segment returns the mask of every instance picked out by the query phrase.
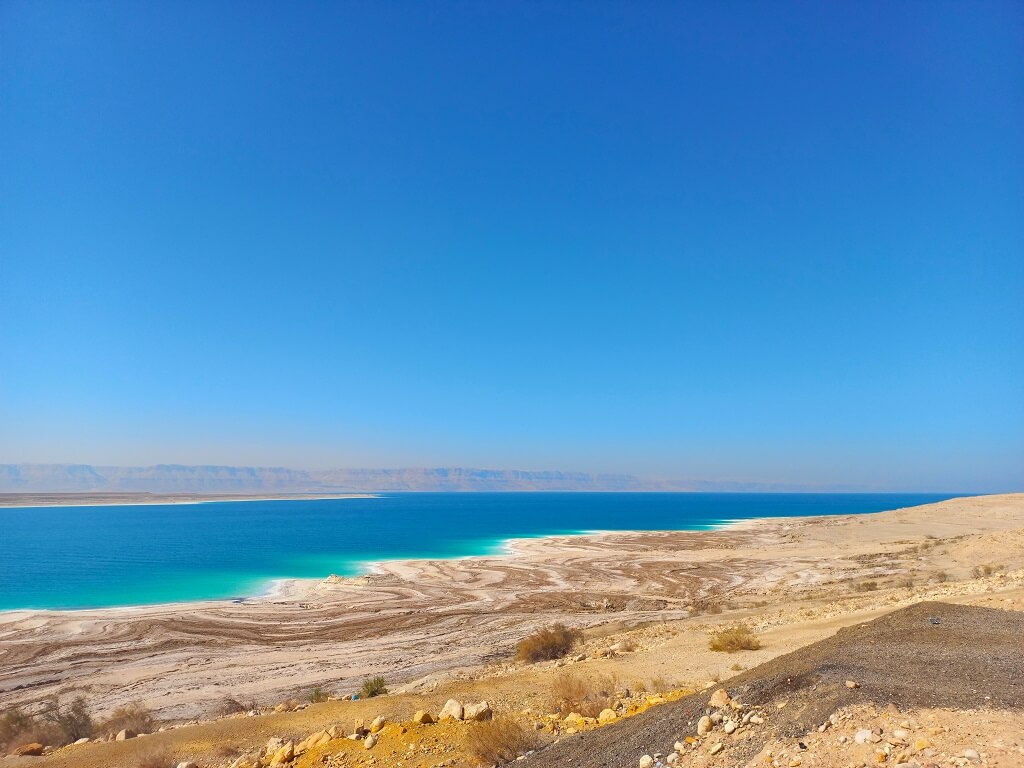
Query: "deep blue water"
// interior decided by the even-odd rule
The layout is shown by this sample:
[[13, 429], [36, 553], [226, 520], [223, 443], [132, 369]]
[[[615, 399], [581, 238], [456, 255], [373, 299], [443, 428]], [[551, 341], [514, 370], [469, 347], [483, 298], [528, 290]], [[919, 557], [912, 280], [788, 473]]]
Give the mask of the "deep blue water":
[[372, 561], [396, 558], [451, 557], [498, 552], [505, 539], [603, 530], [700, 530], [732, 520], [760, 517], [868, 513], [943, 500], [951, 496], [931, 494], [724, 494], [702, 493], [410, 493], [363, 499], [222, 502], [201, 504], [27, 508], [0, 508], [0, 609], [120, 606], [250, 596], [264, 592], [276, 578], [354, 575]]

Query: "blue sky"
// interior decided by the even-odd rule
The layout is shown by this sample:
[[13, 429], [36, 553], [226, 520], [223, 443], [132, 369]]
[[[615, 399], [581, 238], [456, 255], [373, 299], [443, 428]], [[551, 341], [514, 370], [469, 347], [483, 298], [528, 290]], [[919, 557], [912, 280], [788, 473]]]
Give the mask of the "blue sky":
[[273, 464], [303, 467], [445, 465], [612, 471], [675, 477], [930, 490], [1024, 489], [1024, 11], [1019, 3], [43, 3], [6, 0], [0, 11], [0, 462]]

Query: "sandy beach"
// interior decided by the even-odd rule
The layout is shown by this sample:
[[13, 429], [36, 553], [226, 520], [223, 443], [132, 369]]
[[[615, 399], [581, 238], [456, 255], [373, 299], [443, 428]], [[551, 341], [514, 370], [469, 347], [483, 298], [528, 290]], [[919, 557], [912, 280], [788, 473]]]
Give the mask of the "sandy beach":
[[[507, 555], [450, 560], [382, 562], [366, 577], [284, 582], [272, 596], [238, 603], [213, 602], [65, 612], [15, 611], [0, 613], [0, 707], [36, 704], [53, 693], [83, 692], [99, 713], [130, 701], [141, 701], [164, 719], [185, 720], [207, 716], [226, 697], [270, 703], [320, 687], [338, 693], [355, 690], [365, 676], [383, 674], [395, 690], [422, 691], [468, 676], [506, 674], [516, 642], [533, 629], [559, 620], [586, 629], [589, 638], [668, 625], [675, 629], [658, 655], [629, 657], [627, 674], [641, 677], [671, 667], [680, 684], [698, 685], [710, 675], [707, 654], [698, 652], [710, 624], [742, 617], [775, 639], [745, 663], [757, 662], [892, 608], [926, 599], [984, 600], [1002, 591], [1009, 606], [1024, 607], [1024, 494], [968, 498], [870, 515], [753, 520], [712, 531], [607, 533], [515, 541]], [[994, 570], [988, 579], [973, 578], [972, 570], [987, 564]]]
[[110, 492], [106, 493], [0, 493], [0, 507], [32, 508], [37, 507], [76, 507], [85, 506], [190, 504], [241, 501], [314, 500], [319, 499], [372, 498], [377, 494], [363, 493], [326, 493], [244, 494], [157, 493], [129, 492]]

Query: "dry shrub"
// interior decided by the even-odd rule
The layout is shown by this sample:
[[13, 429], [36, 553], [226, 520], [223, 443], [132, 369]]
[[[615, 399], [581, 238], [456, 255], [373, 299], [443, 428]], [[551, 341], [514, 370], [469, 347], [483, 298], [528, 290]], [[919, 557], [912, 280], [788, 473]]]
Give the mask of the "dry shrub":
[[865, 581], [859, 583], [855, 585], [855, 591], [859, 592], [863, 592], [876, 591], [878, 588], [878, 583], [875, 581]]
[[33, 743], [60, 746], [66, 743], [59, 729], [51, 723], [43, 722], [39, 717], [25, 713], [16, 707], [4, 712], [0, 719], [0, 753], [6, 752], [24, 744]]
[[519, 659], [531, 663], [564, 657], [582, 636], [579, 630], [571, 629], [559, 622], [549, 627], [538, 630], [519, 642], [517, 648], [517, 655]]
[[934, 574], [933, 578], [938, 582], [943, 583], [949, 579], [949, 575], [944, 571], [939, 571]]
[[743, 624], [737, 624], [711, 634], [709, 642], [709, 650], [731, 653], [741, 650], [757, 650], [763, 646], [750, 628]]
[[388, 693], [385, 680], [383, 676], [378, 675], [367, 679], [363, 682], [360, 694], [362, 698], [370, 698]]
[[311, 703], [322, 703], [327, 701], [329, 697], [328, 693], [318, 686], [311, 691], [309, 698]]
[[165, 748], [154, 748], [142, 754], [135, 764], [136, 768], [170, 768], [176, 764], [175, 757]]
[[134, 702], [115, 709], [108, 718], [101, 723], [99, 728], [100, 732], [105, 734], [114, 733], [127, 729], [138, 733], [151, 733], [158, 729], [158, 724], [151, 711], [142, 702]]
[[53, 746], [63, 746], [81, 738], [90, 738], [94, 735], [95, 727], [84, 697], [79, 696], [66, 705], [62, 704], [58, 697], [52, 697], [46, 701], [41, 711], [36, 715], [27, 714], [16, 708], [7, 711], [0, 718], [0, 751], [12, 749], [27, 743], [35, 742]]
[[246, 713], [253, 710], [258, 710], [258, 704], [255, 700], [243, 701], [226, 696], [216, 710], [216, 716], [224, 717], [240, 713]]
[[467, 748], [471, 756], [485, 766], [510, 762], [529, 751], [537, 748], [540, 744], [540, 739], [534, 732], [507, 718], [498, 718], [492, 720], [473, 724], [467, 738]]
[[659, 676], [651, 679], [650, 690], [656, 693], [665, 693], [674, 689], [675, 685], [662, 676]]
[[563, 714], [574, 712], [586, 717], [597, 717], [602, 710], [613, 707], [615, 699], [616, 679], [611, 676], [594, 679], [587, 679], [563, 672], [556, 677], [552, 684], [553, 709]]
[[1005, 569], [1005, 566], [1001, 565], [994, 565], [987, 564], [985, 565], [977, 566], [972, 569], [972, 573], [975, 578], [979, 578], [989, 576], [997, 572]]

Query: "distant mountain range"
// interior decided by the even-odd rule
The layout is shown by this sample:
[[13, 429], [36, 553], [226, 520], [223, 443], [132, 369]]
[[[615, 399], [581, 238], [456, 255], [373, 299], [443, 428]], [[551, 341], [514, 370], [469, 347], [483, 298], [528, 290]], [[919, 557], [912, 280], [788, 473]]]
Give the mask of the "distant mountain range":
[[580, 491], [687, 490], [673, 484], [660, 481], [645, 481], [629, 475], [460, 468], [344, 469], [316, 471], [271, 467], [160, 465], [146, 467], [98, 466], [83, 464], [0, 464], [0, 492], [14, 493], [41, 492], [251, 493], [352, 492], [392, 491]]
[[279, 467], [261, 467], [165, 464], [143, 467], [89, 465], [85, 464], [0, 464], [0, 493], [144, 492], [153, 493], [216, 494], [302, 493], [414, 491], [429, 492], [518, 491], [675, 491], [718, 492], [828, 492], [869, 490], [847, 485], [824, 485], [814, 486], [785, 483], [692, 480], [684, 481], [659, 478], [643, 478], [631, 475], [577, 472], [505, 470], [454, 467], [430, 468], [299, 470]]

